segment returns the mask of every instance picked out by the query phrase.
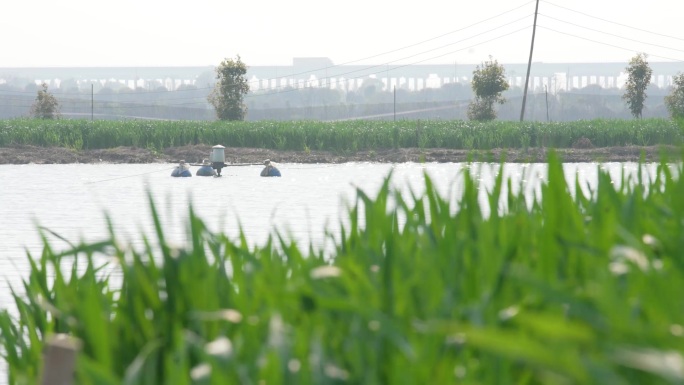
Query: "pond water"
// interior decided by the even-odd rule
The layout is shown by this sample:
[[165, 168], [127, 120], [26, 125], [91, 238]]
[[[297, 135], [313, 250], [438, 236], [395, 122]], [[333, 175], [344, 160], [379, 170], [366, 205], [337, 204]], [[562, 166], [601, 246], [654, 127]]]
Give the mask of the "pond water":
[[[169, 177], [173, 164], [132, 164], [0, 165], [0, 260], [0, 304], [1, 308], [7, 299], [7, 281], [15, 281], [27, 271], [26, 252], [39, 253], [42, 247], [38, 225], [46, 228], [72, 242], [103, 239], [107, 234], [106, 215], [112, 219], [116, 235], [134, 244], [142, 244], [142, 234], [153, 236], [148, 194], [155, 201], [166, 232], [180, 243], [184, 242], [185, 222], [190, 204], [212, 230], [237, 236], [241, 227], [250, 243], [262, 244], [275, 229], [304, 244], [324, 245], [325, 229], [338, 230], [348, 202], [355, 197], [356, 187], [373, 195], [391, 171], [393, 184], [402, 191], [422, 191], [424, 172], [431, 176], [442, 195], [455, 200], [461, 191], [463, 167], [470, 167], [484, 188], [490, 187], [499, 168], [498, 164], [432, 163], [382, 164], [378, 163], [346, 163], [342, 164], [281, 164], [282, 178], [259, 178], [260, 166], [229, 167], [223, 169], [223, 178], [204, 177], [178, 178]], [[511, 178], [515, 187], [522, 180], [530, 198], [546, 176], [546, 164], [504, 164], [504, 175]], [[594, 163], [564, 164], [567, 177], [574, 181], [575, 175], [590, 185], [595, 183], [599, 166]], [[638, 166], [633, 163], [608, 163], [600, 165], [618, 177], [622, 171], [635, 172]], [[67, 248], [66, 243], [52, 236], [54, 248]], [[483, 202], [486, 189], [481, 189]]]
[[[347, 203], [355, 197], [356, 187], [374, 196], [391, 171], [393, 184], [404, 193], [411, 190], [421, 192], [424, 187], [424, 172], [431, 176], [441, 194], [455, 201], [462, 190], [462, 171], [469, 166], [481, 183], [481, 196], [484, 203], [486, 189], [491, 187], [500, 166], [496, 164], [428, 163], [381, 164], [375, 163], [347, 163], [343, 164], [280, 164], [281, 178], [259, 178], [260, 166], [229, 167], [223, 169], [223, 177], [171, 178], [170, 174], [174, 164], [130, 164], [0, 165], [0, 308], [11, 307], [11, 299], [8, 284], [19, 288], [20, 281], [28, 271], [26, 253], [38, 254], [42, 248], [38, 225], [46, 228], [71, 242], [99, 240], [107, 236], [106, 214], [112, 219], [116, 236], [135, 245], [142, 245], [142, 234], [154, 239], [148, 194], [155, 202], [168, 239], [176, 238], [177, 243], [184, 243], [185, 223], [190, 203], [211, 230], [237, 237], [241, 228], [250, 244], [262, 244], [275, 229], [304, 245], [310, 243], [323, 248], [326, 228], [334, 232], [344, 220]], [[512, 178], [514, 186], [522, 185], [531, 200], [546, 176], [547, 164], [505, 164], [502, 169], [505, 177]], [[574, 180], [576, 174], [582, 182], [590, 186], [595, 184], [599, 167], [606, 169], [618, 179], [621, 172], [635, 173], [638, 165], [634, 163], [577, 163], [564, 165], [567, 180]], [[66, 249], [68, 243], [49, 235], [54, 249]], [[7, 379], [0, 373], [0, 385]], [[652, 171], [656, 165], [647, 165]]]

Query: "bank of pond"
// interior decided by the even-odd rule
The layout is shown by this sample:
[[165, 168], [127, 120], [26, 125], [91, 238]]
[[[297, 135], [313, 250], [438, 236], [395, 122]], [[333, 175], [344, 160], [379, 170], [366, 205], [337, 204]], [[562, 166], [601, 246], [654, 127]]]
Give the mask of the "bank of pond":
[[566, 182], [562, 164], [552, 152], [540, 194], [531, 201], [500, 174], [482, 202], [477, 180], [466, 168], [462, 193], [455, 201], [442, 197], [426, 173], [423, 193], [401, 194], [388, 176], [379, 191], [372, 196], [359, 189], [348, 208], [340, 231], [329, 234], [329, 249], [297, 243], [275, 231], [264, 245], [250, 246], [243, 235], [235, 239], [210, 230], [190, 207], [186, 240], [168, 238], [154, 202], [150, 201], [156, 232], [146, 235], [142, 250], [121, 243], [114, 232], [100, 242], [76, 243], [66, 251], [53, 248], [47, 231], [43, 253], [27, 256], [31, 267], [21, 288], [14, 288], [15, 307], [0, 312], [1, 339], [10, 384], [39, 383], [47, 341], [59, 333], [78, 342], [74, 371], [78, 384], [457, 384], [676, 384], [684, 382], [684, 309], [681, 298], [684, 276], [684, 186], [682, 159], [664, 160], [653, 173], [644, 171], [617, 181], [597, 165], [598, 184], [590, 190]]
[[161, 150], [165, 148], [198, 144], [209, 145], [221, 143], [227, 146], [301, 151], [318, 150], [343, 152], [398, 148], [424, 148], [479, 149], [544, 147], [555, 148], [672, 145], [684, 144], [684, 122], [665, 119], [601, 120], [558, 122], [527, 122], [493, 121], [488, 122], [427, 120], [415, 121], [340, 121], [336, 122], [302, 121], [211, 122], [203, 121], [144, 121], [140, 120], [116, 121], [58, 120], [18, 119], [0, 121], [0, 147], [21, 145], [54, 146], [82, 149], [100, 149], [128, 146]]

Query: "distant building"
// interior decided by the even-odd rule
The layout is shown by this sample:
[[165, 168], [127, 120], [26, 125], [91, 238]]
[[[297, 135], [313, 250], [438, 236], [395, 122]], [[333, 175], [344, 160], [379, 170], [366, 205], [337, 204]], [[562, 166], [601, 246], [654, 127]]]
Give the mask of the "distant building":
[[300, 69], [306, 69], [315, 70], [322, 69], [335, 66], [332, 60], [326, 57], [311, 57], [303, 58], [299, 58], [293, 58], [293, 67]]

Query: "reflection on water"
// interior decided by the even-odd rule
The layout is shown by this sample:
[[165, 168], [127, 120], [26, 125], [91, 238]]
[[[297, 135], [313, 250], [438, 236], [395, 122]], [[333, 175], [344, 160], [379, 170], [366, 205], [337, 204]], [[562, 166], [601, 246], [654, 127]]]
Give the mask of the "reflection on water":
[[[155, 201], [168, 238], [183, 244], [189, 202], [213, 231], [222, 231], [235, 238], [243, 230], [249, 242], [261, 245], [275, 229], [304, 245], [313, 242], [316, 247], [324, 247], [325, 228], [334, 232], [339, 228], [347, 202], [355, 196], [355, 187], [374, 195], [391, 170], [393, 183], [402, 191], [422, 191], [424, 171], [431, 176], [440, 192], [454, 200], [461, 192], [463, 163], [397, 164], [348, 163], [325, 165], [281, 164], [282, 178], [259, 178], [260, 166], [224, 168], [222, 178], [201, 177], [173, 178], [169, 176], [173, 165], [159, 164], [120, 165], [111, 164], [35, 165], [0, 165], [0, 258], [0, 271], [4, 279], [0, 280], [0, 308], [9, 305], [8, 281], [15, 284], [27, 272], [26, 251], [37, 254], [41, 248], [38, 226], [48, 228], [71, 242], [99, 240], [107, 235], [106, 214], [112, 219], [116, 235], [135, 245], [142, 245], [142, 234], [154, 238], [147, 195], [151, 195]], [[512, 178], [514, 189], [522, 184], [530, 200], [546, 174], [546, 164], [505, 164], [503, 176]], [[577, 174], [581, 180], [590, 185], [595, 184], [598, 164], [565, 164], [567, 176], [573, 180]], [[479, 164], [471, 167], [481, 184], [483, 204], [485, 190], [491, 187], [499, 165]], [[602, 165], [617, 177], [623, 169], [633, 173], [637, 167], [635, 163]], [[59, 250], [68, 247], [62, 240], [54, 239], [53, 246]]]

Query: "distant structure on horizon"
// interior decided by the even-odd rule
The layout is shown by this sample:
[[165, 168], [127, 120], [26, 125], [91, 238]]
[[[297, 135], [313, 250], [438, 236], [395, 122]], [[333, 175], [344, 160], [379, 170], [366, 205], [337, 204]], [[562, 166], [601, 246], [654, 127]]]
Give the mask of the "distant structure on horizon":
[[[450, 83], [469, 83], [473, 72], [478, 64], [429, 64], [407, 65], [336, 65], [327, 57], [295, 57], [291, 66], [248, 66], [247, 77], [254, 92], [285, 88], [324, 87], [349, 91], [358, 89], [366, 79], [377, 79], [382, 82], [386, 90], [397, 88], [416, 90], [427, 88], [437, 88]], [[198, 88], [212, 87], [214, 80], [214, 66], [170, 67], [60, 67], [0, 68], [0, 84], [16, 84], [22, 82], [46, 83], [55, 89], [67, 80], [81, 89], [89, 89], [91, 84], [103, 86], [108, 83], [116, 83], [129, 88], [155, 89], [159, 87], [175, 90], [184, 85], [192, 85]], [[606, 88], [621, 88], [626, 78], [625, 69], [628, 63], [539, 63], [532, 63], [530, 85], [531, 90], [547, 89], [551, 93], [594, 85]], [[684, 64], [672, 62], [649, 62], [653, 71], [652, 82], [662, 88], [672, 86], [672, 76], [684, 71]], [[524, 85], [527, 63], [503, 63], [509, 82], [514, 88]]]

